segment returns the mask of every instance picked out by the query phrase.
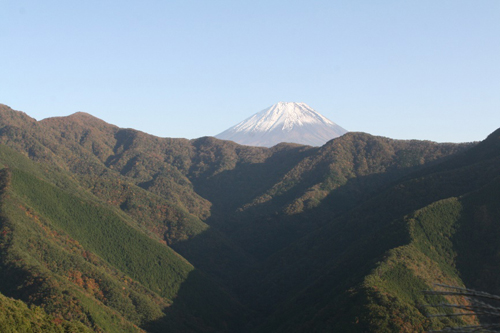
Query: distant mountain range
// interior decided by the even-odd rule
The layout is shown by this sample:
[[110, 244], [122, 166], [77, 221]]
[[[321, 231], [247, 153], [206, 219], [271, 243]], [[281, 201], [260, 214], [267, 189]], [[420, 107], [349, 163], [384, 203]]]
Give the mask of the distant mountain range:
[[453, 303], [466, 305], [468, 301], [461, 297], [428, 296], [421, 291], [434, 288], [434, 283], [464, 286], [500, 295], [500, 128], [481, 142], [457, 144], [412, 140], [396, 140], [351, 131], [319, 147], [282, 143], [269, 148], [247, 146], [210, 137], [188, 140], [156, 137], [133, 129], [122, 129], [85, 113], [37, 121], [26, 114], [0, 104], [0, 327], [15, 332], [193, 332], [251, 333], [284, 332], [425, 332], [458, 325], [473, 325], [479, 321], [475, 316], [429, 318], [436, 310], [423, 304]]
[[214, 137], [224, 140], [230, 140], [243, 145], [271, 147], [282, 142], [303, 144], [313, 146], [320, 146], [332, 139], [347, 133], [347, 131], [341, 127], [320, 114], [305, 103], [280, 102], [256, 114]]

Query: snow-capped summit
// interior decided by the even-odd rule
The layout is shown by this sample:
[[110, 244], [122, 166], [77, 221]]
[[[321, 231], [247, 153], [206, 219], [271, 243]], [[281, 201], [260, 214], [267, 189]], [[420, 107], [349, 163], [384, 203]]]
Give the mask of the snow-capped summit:
[[246, 145], [271, 147], [281, 142], [288, 142], [316, 146], [320, 146], [332, 139], [346, 133], [347, 131], [320, 114], [305, 103], [285, 102], [280, 102], [262, 111], [255, 114], [249, 118], [221, 133], [215, 136], [220, 139], [233, 141], [237, 143]]

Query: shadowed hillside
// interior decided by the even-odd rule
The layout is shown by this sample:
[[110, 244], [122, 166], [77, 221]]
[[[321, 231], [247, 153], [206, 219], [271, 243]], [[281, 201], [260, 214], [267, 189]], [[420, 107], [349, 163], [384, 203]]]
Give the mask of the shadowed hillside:
[[84, 113], [38, 121], [0, 104], [0, 163], [2, 175], [0, 267], [2, 303], [14, 314], [1, 320], [12, 320], [21, 313], [26, 319], [18, 324], [49, 327], [55, 332], [74, 329], [102, 332], [294, 332], [344, 331], [361, 332], [419, 332], [464, 323], [459, 319], [429, 320], [426, 315], [430, 310], [419, 305], [432, 301], [419, 290], [430, 289], [435, 281], [500, 293], [497, 279], [498, 197], [500, 169], [500, 130], [478, 144], [442, 144], [426, 141], [404, 141], [351, 132], [318, 148], [285, 143], [269, 148], [243, 146], [209, 137], [192, 140], [161, 138], [131, 129], [122, 129]]

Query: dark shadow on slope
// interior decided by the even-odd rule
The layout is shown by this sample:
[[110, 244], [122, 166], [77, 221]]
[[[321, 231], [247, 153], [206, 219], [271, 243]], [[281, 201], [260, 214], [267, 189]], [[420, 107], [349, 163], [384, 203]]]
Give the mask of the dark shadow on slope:
[[[265, 202], [249, 204], [255, 199], [263, 195], [282, 179], [286, 173], [307, 157], [317, 153], [317, 150], [310, 150], [294, 156], [292, 160], [285, 160], [286, 154], [276, 154], [262, 164], [241, 164], [231, 170], [227, 170], [205, 179], [192, 179], [196, 192], [206, 198], [213, 204], [210, 217], [205, 222], [215, 228], [234, 243], [252, 256], [261, 260], [314, 230], [336, 217], [341, 215], [372, 197], [376, 193], [388, 188], [404, 177], [432, 165], [437, 165], [450, 157], [439, 158], [423, 165], [412, 166], [420, 155], [403, 150], [397, 152], [392, 162], [383, 167], [387, 171], [355, 177], [343, 174], [333, 185], [334, 188], [318, 207], [316, 202], [303, 202], [305, 206], [315, 207], [291, 216], [283, 209], [310, 190], [311, 186], [322, 183], [328, 173], [330, 161], [322, 161], [309, 170], [305, 170], [300, 176], [300, 181], [288, 185], [288, 190], [269, 196]], [[243, 210], [237, 209], [247, 205]]]
[[[333, 296], [332, 291], [344, 292], [345, 287], [358, 283], [363, 276], [373, 268], [379, 258], [389, 249], [403, 244], [408, 241], [405, 226], [398, 224], [394, 226], [393, 221], [433, 201], [458, 192], [432, 193], [417, 192], [423, 196], [411, 201], [412, 193], [399, 186], [394, 187], [394, 183], [387, 184], [382, 175], [372, 175], [349, 180], [344, 186], [337, 189], [318, 207], [294, 216], [280, 214], [253, 218], [248, 216], [241, 220], [225, 220], [225, 223], [238, 223], [240, 238], [229, 240], [214, 227], [190, 240], [175, 244], [174, 249], [200, 269], [214, 276], [243, 303], [255, 311], [251, 319], [257, 323], [275, 310], [277, 305], [309, 285], [317, 285], [318, 289], [305, 295], [305, 304], [310, 304], [317, 296], [318, 302], [326, 302], [324, 306], [334, 307], [333, 303], [322, 298], [324, 292], [340, 302], [350, 302], [348, 295]], [[439, 189], [451, 179], [440, 174], [441, 184], [434, 179], [421, 185], [424, 192], [432, 183]], [[284, 276], [276, 278], [280, 284], [267, 280], [265, 272], [279, 271], [281, 268]], [[360, 188], [366, 188], [366, 183], [373, 184], [373, 191], [360, 197]], [[189, 296], [190, 281], [181, 287]], [[468, 178], [460, 176], [465, 187], [470, 183]], [[237, 256], [231, 249], [238, 249], [242, 256]], [[256, 253], [257, 261], [246, 253]], [[180, 292], [178, 299], [179, 307], [183, 302]], [[357, 207], [356, 211], [348, 213], [351, 207]], [[339, 203], [334, 208], [331, 201]], [[177, 308], [174, 303], [172, 314]], [[280, 257], [288, 258], [281, 262]], [[372, 213], [381, 208], [376, 215]], [[411, 186], [421, 187], [418, 183]]]
[[[281, 168], [267, 164], [258, 164], [241, 165], [232, 170], [222, 172], [204, 182], [198, 181], [194, 183], [196, 191], [213, 203], [211, 215], [205, 222], [226, 237], [232, 238], [232, 243], [250, 252], [251, 256], [263, 258], [292, 242], [325, 223], [325, 219], [329, 219], [343, 213], [366, 199], [383, 185], [410, 171], [394, 173], [378, 174], [349, 179], [346, 183], [332, 191], [329, 197], [324, 200], [325, 204], [300, 214], [290, 215], [283, 213], [284, 206], [303, 194], [312, 183], [319, 182], [321, 175], [310, 175], [314, 178], [297, 185], [293, 190], [275, 196], [267, 202], [252, 206], [242, 211], [235, 210], [266, 191], [282, 177], [290, 169], [292, 164], [285, 164], [286, 167]], [[199, 244], [204, 242], [198, 238], [176, 244], [174, 248], [179, 251], [191, 261], [193, 258], [180, 248], [189, 248], [192, 242]], [[265, 249], [253, 250], [266, 242]], [[281, 158], [277, 157], [275, 162], [279, 163]]]
[[[116, 132], [114, 136], [116, 143], [113, 149], [113, 155], [110, 155], [104, 163], [108, 167], [109, 167], [119, 161], [123, 154], [131, 148], [138, 134], [137, 130], [129, 129], [121, 129]], [[120, 172], [125, 175], [129, 170]], [[132, 168], [129, 165], [128, 169]]]
[[[387, 251], [395, 247], [405, 244], [409, 241], [407, 232], [403, 225], [392, 223], [384, 223], [374, 228], [366, 228], [361, 222], [354, 225], [343, 224], [347, 227], [334, 230], [324, 230], [324, 237], [319, 237], [319, 232], [298, 242], [286, 250], [289, 253], [277, 253], [261, 266], [248, 285], [244, 285], [245, 289], [252, 290], [252, 293], [242, 293], [249, 301], [249, 305], [262, 313], [264, 319], [255, 331], [260, 332], [313, 332], [317, 331], [336, 332], [349, 332], [353, 329], [351, 320], [359, 314], [360, 306], [355, 289], [372, 270]], [[282, 268], [281, 262], [289, 262]], [[258, 280], [259, 284], [254, 283]]]
[[[474, 188], [478, 182], [487, 178], [483, 173], [482, 178], [468, 169], [462, 169], [458, 182], [453, 174], [438, 174], [431, 176], [427, 182], [412, 181], [409, 187], [418, 190], [416, 196], [403, 185], [393, 188], [403, 176], [410, 174], [422, 167], [411, 167], [380, 174], [375, 174], [350, 179], [343, 185], [332, 191], [319, 206], [294, 215], [288, 215], [282, 212], [283, 204], [292, 201], [293, 196], [278, 196], [265, 203], [240, 212], [234, 212], [223, 205], [232, 198], [220, 195], [218, 200], [214, 195], [214, 213], [208, 222], [213, 226], [203, 233], [188, 240], [175, 243], [172, 247], [197, 267], [225, 285], [231, 291], [239, 288], [240, 279], [251, 272], [268, 258], [291, 245], [306, 236], [314, 233], [358, 206], [358, 214], [369, 214], [380, 207], [367, 205], [363, 206], [363, 202], [389, 200], [391, 204], [385, 209], [394, 211], [384, 218], [396, 218], [422, 207], [434, 201], [461, 193], [465, 190]], [[227, 175], [234, 171], [220, 173], [216, 179], [222, 183], [221, 187], [229, 186], [234, 176]]]
[[[453, 169], [440, 171], [435, 173], [431, 172], [424, 177], [420, 177], [399, 183], [395, 183], [384, 191], [376, 192], [375, 196], [358, 205], [355, 210], [351, 211], [346, 218], [339, 219], [335, 224], [332, 217], [329, 223], [323, 228], [307, 237], [312, 240], [309, 245], [302, 248], [317, 248], [317, 254], [311, 257], [316, 258], [320, 255], [330, 251], [320, 251], [321, 247], [316, 244], [320, 238], [323, 234], [334, 235], [342, 230], [342, 223], [362, 218], [365, 220], [356, 233], [372, 232], [383, 221], [390, 222], [394, 219], [402, 218], [406, 215], [435, 201], [464, 194], [477, 189], [489, 183], [500, 171], [500, 164], [497, 157], [486, 161], [478, 161], [472, 165], [468, 165]], [[328, 212], [330, 204], [326, 200], [324, 212]], [[294, 272], [287, 275], [292, 276], [301, 272]], [[325, 239], [325, 244], [333, 239]]]
[[[189, 240], [175, 244], [176, 250], [192, 262], [201, 270], [220, 277], [220, 281], [225, 281], [224, 287], [237, 296], [239, 300], [259, 314], [251, 317], [258, 322], [283, 306], [287, 300], [295, 300], [287, 305], [295, 316], [303, 304], [318, 309], [314, 303], [331, 308], [338, 308], [329, 298], [343, 302], [351, 302], [347, 293], [337, 297], [332, 292], [344, 293], [347, 286], [355, 285], [376, 263], [386, 250], [406, 243], [408, 235], [405, 225], [396, 222], [406, 215], [435, 201], [469, 192], [487, 183], [498, 166], [497, 161], [488, 160], [452, 169], [421, 171], [415, 179], [410, 174], [419, 168], [405, 168], [391, 174], [375, 174], [351, 179], [336, 189], [317, 207], [293, 216], [285, 215], [279, 210], [281, 202], [276, 203], [277, 198], [264, 204], [277, 211], [270, 214], [261, 214], [260, 206], [237, 214], [221, 210], [220, 221], [214, 222], [210, 232], [203, 233]], [[228, 244], [235, 245], [244, 255], [238, 269], [232, 269], [231, 259], [225, 262], [227, 269], [212, 268], [218, 263], [203, 260], [204, 254], [216, 261], [225, 261], [231, 247], [217, 248], [215, 238], [229, 239]], [[272, 327], [276, 327], [279, 319], [289, 315], [278, 310]], [[257, 257], [256, 261], [247, 261], [246, 257]], [[310, 286], [316, 286], [305, 293]], [[293, 295], [301, 295], [297, 300]]]
[[178, 332], [194, 333], [223, 332], [231, 333], [244, 332], [244, 327], [253, 320], [254, 314], [250, 311], [216, 283], [197, 269], [191, 271], [187, 278], [182, 284], [175, 299], [173, 300], [173, 304], [164, 310], [165, 316], [155, 321], [144, 324], [142, 328], [151, 333]]
[[[489, 183], [491, 177], [500, 172], [500, 163], [491, 160], [479, 163], [479, 170], [473, 173], [469, 166], [437, 174], [428, 175], [425, 179], [417, 179], [393, 186], [357, 207], [350, 212], [295, 242], [295, 243], [270, 257], [252, 274], [252, 278], [243, 282], [239, 293], [241, 298], [249, 301], [249, 306], [269, 316], [259, 331], [270, 332], [314, 331], [315, 327], [335, 327], [335, 331], [339, 330], [336, 320], [356, 319], [356, 312], [350, 307], [355, 300], [349, 296], [349, 289], [361, 282], [364, 275], [371, 270], [382, 257], [387, 250], [408, 243], [407, 227], [403, 218], [414, 211], [438, 200], [465, 194]], [[483, 228], [486, 234], [476, 233], [476, 237], [468, 240], [469, 247], [464, 253], [477, 253], [476, 257], [470, 256], [468, 265], [458, 268], [463, 275], [474, 273], [474, 277], [482, 282], [481, 289], [498, 293], [498, 290], [491, 290], [492, 285], [499, 289], [498, 280], [499, 227], [497, 221], [500, 214], [500, 201], [497, 186], [496, 199], [490, 199], [488, 219], [484, 219], [481, 226], [468, 222], [471, 229]], [[477, 210], [468, 215], [467, 220], [485, 210], [478, 205]], [[468, 239], [474, 230], [464, 230], [463, 237]], [[487, 290], [485, 283], [491, 284]]]
[[[384, 190], [394, 186], [400, 178], [420, 169], [412, 166], [411, 168], [399, 169], [383, 173], [367, 175], [349, 179], [343, 184], [331, 191], [329, 195], [317, 206], [297, 214], [289, 215], [283, 211], [284, 207], [302, 195], [310, 183], [297, 185], [298, 188], [276, 196], [264, 203], [249, 207], [241, 212], [228, 209], [229, 205], [224, 206], [225, 200], [231, 200], [223, 198], [219, 202], [215, 196], [212, 200], [214, 207], [212, 216], [206, 222], [216, 228], [234, 243], [252, 256], [260, 260], [264, 259], [302, 237], [328, 223], [335, 218], [344, 214]], [[222, 184], [227, 181], [222, 172], [219, 179]]]
[[457, 231], [453, 238], [453, 243], [457, 253], [456, 261], [457, 267], [461, 274], [462, 279], [467, 287], [491, 293], [496, 295], [500, 294], [500, 214], [500, 171], [499, 177], [478, 191], [472, 193], [461, 199], [463, 210], [460, 218], [457, 224]]
[[[234, 169], [223, 171], [213, 176], [192, 178], [191, 180], [197, 193], [208, 200], [213, 204], [212, 209], [212, 213], [215, 217], [233, 211], [242, 205], [247, 203], [257, 196], [262, 194], [267, 190], [296, 165], [300, 161], [316, 152], [316, 149], [302, 150], [305, 148], [300, 146], [287, 149], [276, 152], [262, 163], [238, 163]], [[216, 222], [217, 218], [210, 220]]]
[[181, 241], [176, 243], [171, 246], [176, 252], [180, 254], [196, 267], [209, 275], [219, 282], [225, 285], [229, 288], [238, 283], [237, 276], [255, 265], [257, 260], [219, 231], [213, 227], [210, 228], [195, 236], [185, 241]]

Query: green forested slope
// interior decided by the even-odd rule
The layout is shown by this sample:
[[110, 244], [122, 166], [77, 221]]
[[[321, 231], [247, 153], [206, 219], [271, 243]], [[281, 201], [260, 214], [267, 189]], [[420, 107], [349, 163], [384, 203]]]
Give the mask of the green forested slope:
[[[498, 232], [496, 220], [499, 204], [500, 149], [498, 131], [481, 144], [462, 154], [456, 156], [444, 163], [418, 172], [374, 196], [354, 209], [274, 255], [261, 265], [245, 289], [257, 290], [246, 296], [257, 304], [265, 304], [261, 311], [269, 313], [260, 331], [283, 331], [292, 332], [334, 330], [390, 332], [421, 331], [447, 324], [431, 322], [425, 318], [426, 309], [419, 306], [424, 300], [421, 289], [431, 289], [433, 283], [465, 284], [470, 287], [498, 292], [496, 278], [479, 273], [499, 267], [500, 262], [496, 261]], [[488, 283], [478, 283], [487, 279]]]
[[[361, 133], [350, 133], [329, 142], [317, 150], [304, 152], [301, 157], [288, 164], [279, 177], [268, 184], [266, 189], [259, 195], [250, 200], [234, 212], [230, 212], [213, 222], [209, 219], [207, 223], [219, 225], [238, 244], [259, 258], [264, 258], [285, 247], [306, 234], [330, 222], [333, 217], [343, 214], [371, 197], [400, 178], [426, 165], [432, 164], [455, 153], [466, 149], [468, 145], [438, 144], [431, 142], [393, 140]], [[220, 200], [224, 197], [224, 192], [216, 196], [208, 196], [216, 207]], [[226, 180], [219, 176], [219, 181], [224, 184]], [[253, 182], [257, 183], [260, 176], [256, 176]], [[283, 161], [282, 157], [277, 161]]]
[[0, 104], [0, 163], [2, 184], [0, 246], [0, 284], [1, 300], [12, 314], [4, 320], [25, 317], [18, 327], [49, 325], [52, 330], [87, 329], [98, 332], [320, 332], [415, 332], [473, 321], [429, 320], [421, 303], [433, 301], [419, 292], [440, 281], [500, 293], [498, 252], [499, 222], [500, 131], [495, 132], [480, 144], [439, 144], [431, 142], [393, 140], [362, 133], [349, 133], [318, 148], [283, 143], [273, 148], [248, 147], [207, 137], [194, 140], [159, 138], [131, 129], [121, 129], [84, 113], [38, 121]]
[[[148, 327], [152, 331], [168, 327], [178, 331], [201, 331], [215, 329], [223, 331], [235, 324], [246, 312], [222, 290], [201, 273], [194, 271], [192, 265], [169, 248], [133, 227], [111, 207], [107, 207], [93, 200], [69, 193], [36, 176], [44, 175], [41, 171], [30, 173], [24, 170], [36, 170], [36, 165], [11, 150], [3, 148], [3, 164], [17, 165], [17, 168], [1, 169], [3, 182], [2, 211], [2, 263], [0, 293], [19, 298], [28, 303], [40, 305], [47, 311], [62, 320], [76, 320], [97, 331], [112, 332], [139, 332], [138, 326]], [[213, 308], [220, 309], [220, 313], [213, 314]], [[184, 321], [196, 322], [187, 326]]]
[[6, 333], [29, 333], [33, 332], [40, 333], [50, 332], [61, 333], [91, 332], [91, 330], [79, 322], [70, 322], [49, 316], [40, 307], [33, 307], [29, 308], [26, 304], [20, 301], [8, 298], [0, 294], [0, 327], [2, 331]]
[[[86, 249], [94, 253], [118, 269], [152, 290], [170, 299], [175, 296], [181, 284], [193, 267], [176, 255], [173, 250], [153, 240], [129, 226], [112, 210], [94, 203], [88, 203], [26, 173], [16, 170], [12, 170], [12, 191], [31, 209], [76, 240]], [[146, 269], [150, 273], [146, 275], [142, 274]]]

